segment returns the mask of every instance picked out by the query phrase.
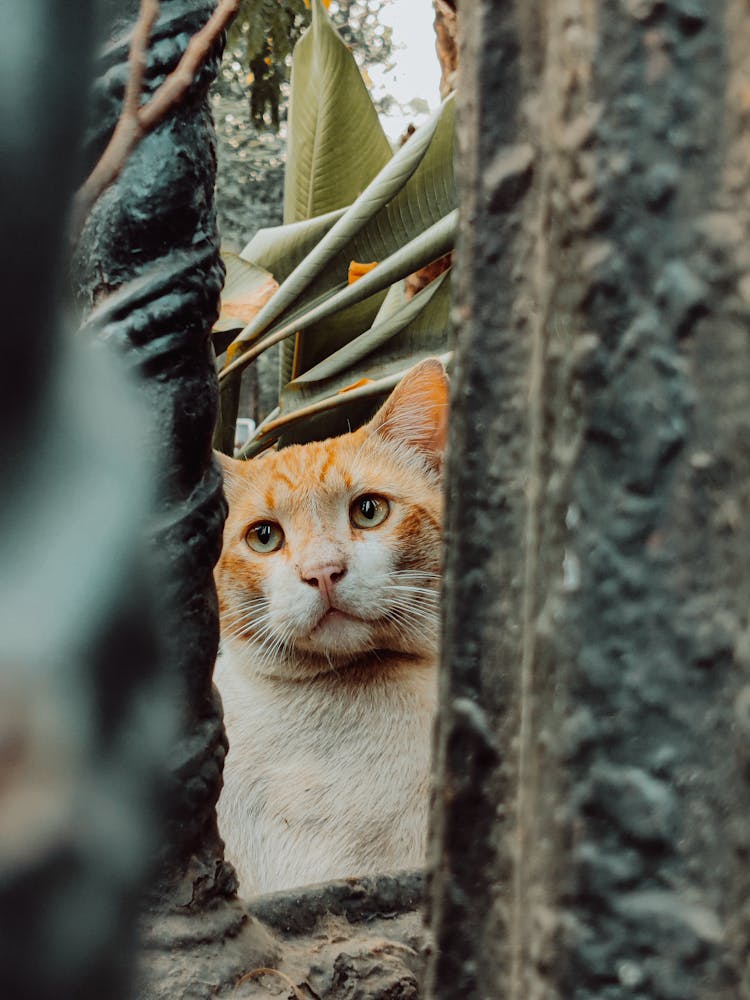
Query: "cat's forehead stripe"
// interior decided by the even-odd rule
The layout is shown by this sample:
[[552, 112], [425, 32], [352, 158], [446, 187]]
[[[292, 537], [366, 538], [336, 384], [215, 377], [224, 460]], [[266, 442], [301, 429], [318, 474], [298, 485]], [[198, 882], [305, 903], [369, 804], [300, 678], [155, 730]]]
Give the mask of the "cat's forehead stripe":
[[281, 470], [277, 469], [275, 472], [275, 479], [287, 485], [290, 489], [294, 489], [296, 485], [292, 479]]
[[324, 456], [323, 465], [319, 472], [319, 476], [321, 481], [325, 478], [335, 459], [335, 454], [333, 444], [329, 443]]

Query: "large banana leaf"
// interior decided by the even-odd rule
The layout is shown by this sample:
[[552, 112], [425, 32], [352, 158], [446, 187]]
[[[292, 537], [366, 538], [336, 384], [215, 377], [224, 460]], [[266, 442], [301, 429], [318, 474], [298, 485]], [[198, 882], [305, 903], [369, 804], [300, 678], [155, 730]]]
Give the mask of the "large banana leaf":
[[312, 218], [352, 203], [370, 180], [391, 158], [391, 149], [355, 59], [337, 32], [320, 0], [312, 0], [312, 23], [295, 47], [292, 65], [284, 213], [284, 221], [289, 223]]
[[[220, 374], [223, 379], [235, 371], [240, 370], [266, 349], [300, 331], [319, 323], [340, 311], [365, 300], [430, 262], [444, 255], [453, 246], [457, 222], [457, 209], [447, 215], [407, 244], [401, 247], [352, 285], [343, 282], [327, 291], [310, 303], [306, 303], [282, 322], [276, 324], [261, 341], [227, 365]], [[232, 344], [233, 349], [239, 343], [239, 339]], [[322, 357], [327, 357], [330, 352], [324, 352]]]
[[[454, 208], [456, 202], [453, 167], [454, 103], [449, 98], [438, 112], [417, 131], [333, 226], [314, 249], [290, 274], [273, 297], [250, 324], [239, 335], [235, 343], [254, 344], [262, 338], [265, 348], [289, 336], [288, 324], [306, 311], [306, 303], [319, 303], [344, 284], [350, 260], [382, 261], [445, 218]], [[364, 329], [349, 329], [343, 340], [331, 331], [330, 323], [317, 338], [318, 330], [309, 332], [292, 375], [300, 374], [338, 348], [348, 339]], [[414, 258], [413, 269], [420, 268], [451, 248], [452, 236], [447, 245], [434, 250], [429, 239], [424, 242], [425, 253]], [[251, 351], [237, 357], [237, 365], [242, 368], [260, 352]], [[378, 272], [377, 268], [356, 284], [360, 285]], [[376, 291], [374, 282], [361, 287]], [[284, 336], [275, 336], [283, 328]], [[392, 280], [404, 276], [398, 273]]]

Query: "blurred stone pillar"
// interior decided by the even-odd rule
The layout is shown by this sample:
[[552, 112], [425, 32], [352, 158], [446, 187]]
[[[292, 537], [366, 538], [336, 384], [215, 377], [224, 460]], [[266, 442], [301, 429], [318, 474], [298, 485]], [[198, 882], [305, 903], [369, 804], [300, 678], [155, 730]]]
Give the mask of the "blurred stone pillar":
[[0, 375], [0, 994], [15, 1000], [115, 1000], [130, 995], [138, 899], [156, 834], [155, 809], [173, 715], [155, 635], [152, 586], [140, 529], [153, 501], [148, 460], [137, 446], [148, 425], [110, 352], [75, 344], [62, 307], [70, 199], [75, 186], [91, 51], [92, 4], [84, 1], [29, 0], [21, 6], [2, 0], [0, 50], [0, 232], [3, 315]]
[[[206, 92], [218, 69], [219, 45], [193, 83], [189, 96], [134, 150], [117, 182], [100, 197], [83, 231], [75, 263], [79, 298], [89, 310], [88, 333], [117, 347], [126, 364], [139, 376], [141, 403], [154, 418], [155, 430], [143, 447], [157, 458], [159, 505], [149, 527], [152, 547], [159, 557], [163, 600], [160, 628], [172, 674], [180, 683], [181, 728], [169, 752], [170, 782], [166, 798], [167, 822], [145, 921], [141, 997], [207, 996], [257, 964], [267, 964], [275, 950], [236, 900], [237, 881], [232, 867], [224, 862], [215, 813], [226, 746], [220, 702], [211, 678], [218, 642], [218, 614], [212, 571], [220, 550], [225, 507], [219, 470], [212, 460], [211, 441], [217, 403], [217, 384], [209, 334], [217, 313], [223, 270], [219, 257], [214, 202], [215, 144]], [[138, 12], [138, 0], [102, 3], [108, 39], [99, 52], [92, 103], [93, 121], [89, 138], [89, 158], [93, 162], [116, 122], [127, 77], [129, 34]], [[162, 0], [159, 19], [152, 35], [143, 99], [147, 99], [179, 60], [191, 36], [205, 23], [214, 5], [210, 0]]]
[[748, 896], [750, 839], [750, 630], [750, 210], [750, 20], [742, 0], [606, 0], [517, 3], [480, 0], [461, 9], [459, 144], [462, 181], [457, 318], [458, 354], [449, 476], [444, 691], [439, 733], [430, 917], [437, 939], [429, 989], [438, 997], [731, 999], [750, 995]]

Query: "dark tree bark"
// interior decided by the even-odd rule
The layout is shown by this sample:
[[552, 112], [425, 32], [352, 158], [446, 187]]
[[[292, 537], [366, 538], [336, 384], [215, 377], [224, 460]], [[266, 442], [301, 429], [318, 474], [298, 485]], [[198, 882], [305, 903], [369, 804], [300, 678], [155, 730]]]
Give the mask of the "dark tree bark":
[[431, 915], [437, 941], [430, 989], [438, 997], [725, 999], [750, 995], [747, 915], [750, 787], [747, 763], [750, 576], [750, 347], [749, 163], [747, 141], [750, 35], [746, 6], [740, 0], [501, 4], [480, 0], [461, 9], [459, 142], [462, 182], [457, 374], [449, 472], [444, 692], [439, 731]]

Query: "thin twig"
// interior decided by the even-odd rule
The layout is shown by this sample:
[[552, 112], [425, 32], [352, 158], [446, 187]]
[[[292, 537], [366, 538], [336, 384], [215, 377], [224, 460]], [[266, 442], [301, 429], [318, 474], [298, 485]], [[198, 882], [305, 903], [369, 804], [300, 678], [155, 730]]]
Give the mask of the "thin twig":
[[176, 68], [156, 91], [148, 104], [141, 108], [138, 116], [142, 128], [147, 132], [154, 128], [162, 119], [170, 109], [182, 101], [193, 83], [198, 71], [208, 56], [221, 32], [229, 26], [236, 16], [240, 5], [240, 0], [221, 0], [208, 21], [191, 39]]
[[129, 54], [129, 76], [120, 117], [107, 146], [93, 170], [75, 196], [73, 218], [74, 237], [77, 237], [92, 207], [103, 192], [119, 175], [130, 153], [143, 136], [139, 119], [140, 103], [144, 76], [147, 64], [147, 51], [152, 30], [159, 13], [159, 0], [141, 0], [139, 15], [133, 31]]
[[77, 239], [88, 215], [101, 194], [117, 179], [134, 148], [186, 95], [219, 36], [235, 17], [241, 0], [221, 0], [206, 23], [191, 39], [177, 66], [167, 77], [145, 105], [139, 105], [147, 61], [148, 42], [159, 11], [159, 0], [141, 0], [139, 16], [133, 32], [129, 56], [130, 75], [124, 98], [122, 112], [109, 143], [94, 169], [75, 196], [73, 215], [73, 241]]

